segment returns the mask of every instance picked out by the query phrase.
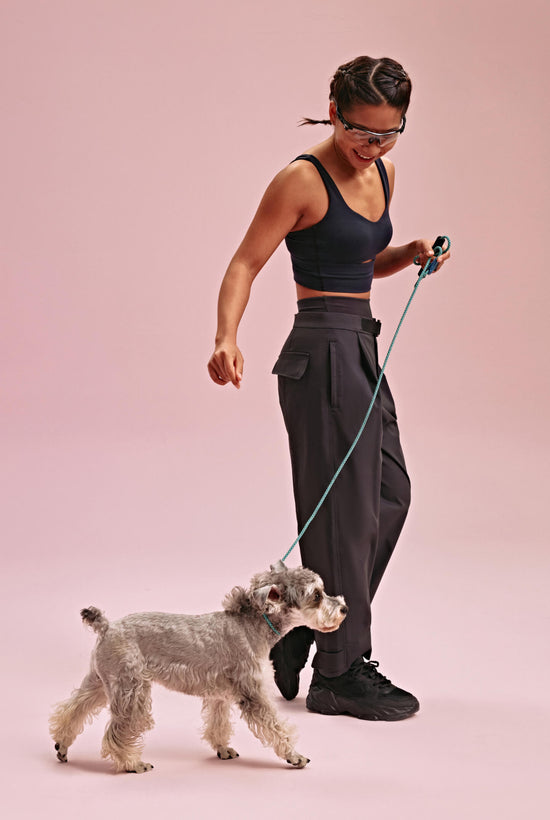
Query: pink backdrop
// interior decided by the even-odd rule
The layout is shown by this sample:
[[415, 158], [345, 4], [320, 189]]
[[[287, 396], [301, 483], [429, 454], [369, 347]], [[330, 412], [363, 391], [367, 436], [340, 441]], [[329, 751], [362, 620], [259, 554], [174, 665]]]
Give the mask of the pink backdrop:
[[[67, 815], [163, 816], [185, 806], [193, 817], [243, 817], [241, 804], [262, 805], [263, 818], [280, 817], [279, 791], [292, 797], [287, 817], [301, 817], [325, 789], [320, 817], [345, 809], [383, 810], [385, 818], [488, 818], [539, 817], [548, 715], [547, 494], [548, 313], [550, 288], [543, 258], [548, 208], [547, 3], [527, 0], [521, 4], [395, 0], [387, 7], [358, 0], [297, 0], [188, 3], [175, 0], [4, 0], [0, 4], [2, 103], [0, 387], [5, 695], [8, 711], [3, 750], [10, 789], [3, 795], [13, 818]], [[307, 672], [298, 701], [280, 706], [297, 724], [312, 766], [293, 776], [240, 728], [241, 759], [219, 767], [198, 737], [198, 701], [155, 692], [157, 727], [147, 743], [156, 772], [143, 778], [115, 778], [97, 755], [103, 717], [75, 745], [70, 766], [56, 765], [46, 730], [47, 713], [82, 677], [93, 640], [81, 627], [78, 610], [94, 602], [114, 617], [139, 608], [202, 612], [217, 607], [226, 590], [284, 554], [295, 535], [289, 463], [271, 367], [291, 323], [295, 299], [287, 253], [280, 248], [257, 281], [240, 335], [246, 365], [243, 390], [216, 389], [205, 372], [215, 329], [215, 302], [221, 277], [267, 183], [284, 164], [328, 132], [295, 128], [301, 115], [324, 116], [330, 77], [337, 65], [361, 53], [398, 58], [413, 76], [414, 92], [406, 134], [392, 153], [398, 179], [392, 210], [396, 243], [447, 232], [453, 240], [453, 260], [420, 288], [389, 366], [414, 492], [413, 509], [376, 606], [375, 649], [385, 672], [421, 697], [421, 715], [397, 727], [306, 714]], [[383, 351], [416, 279], [413, 269], [375, 285], [372, 310], [383, 322]]]

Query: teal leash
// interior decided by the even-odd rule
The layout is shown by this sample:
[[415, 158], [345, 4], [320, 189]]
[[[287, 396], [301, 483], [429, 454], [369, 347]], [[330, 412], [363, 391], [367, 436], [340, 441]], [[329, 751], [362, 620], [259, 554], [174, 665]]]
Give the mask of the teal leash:
[[[421, 282], [436, 269], [438, 262], [438, 257], [447, 252], [451, 246], [451, 242], [448, 236], [438, 236], [433, 246], [434, 254], [426, 263], [420, 272], [410, 297], [407, 303], [393, 337], [380, 372], [378, 380], [369, 406], [363, 421], [353, 442], [308, 520], [282, 559], [283, 563], [298, 543], [314, 519], [356, 446], [363, 432], [369, 418], [382, 381], [383, 375], [393, 347], [411, 303]], [[264, 613], [265, 619], [275, 634], [279, 634]], [[413, 264], [419, 264], [417, 255], [413, 260]]]
[[276, 629], [269, 619], [265, 613], [262, 613], [265, 620], [273, 632], [279, 637], [281, 637], [281, 636], [280, 632]]

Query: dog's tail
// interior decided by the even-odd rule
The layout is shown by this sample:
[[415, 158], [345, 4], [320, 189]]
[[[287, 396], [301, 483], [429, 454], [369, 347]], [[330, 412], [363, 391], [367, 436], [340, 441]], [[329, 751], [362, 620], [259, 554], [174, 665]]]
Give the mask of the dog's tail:
[[109, 626], [109, 622], [98, 608], [91, 606], [81, 610], [81, 615], [83, 622], [91, 626], [93, 630], [101, 636], [105, 633]]

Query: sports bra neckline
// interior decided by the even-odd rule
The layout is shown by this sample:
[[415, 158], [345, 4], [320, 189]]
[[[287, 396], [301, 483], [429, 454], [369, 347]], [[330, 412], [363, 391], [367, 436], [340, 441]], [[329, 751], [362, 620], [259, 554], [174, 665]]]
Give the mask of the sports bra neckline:
[[388, 211], [389, 203], [389, 184], [385, 167], [381, 158], [377, 158], [375, 162], [382, 184], [385, 201], [385, 208], [378, 220], [374, 220], [368, 219], [350, 206], [346, 201], [343, 195], [332, 177], [321, 162], [315, 155], [306, 153], [298, 156], [294, 161], [301, 159], [305, 159], [311, 162], [318, 170], [323, 181], [328, 183], [335, 192], [345, 207], [353, 214], [368, 223], [374, 225], [378, 224], [384, 217]]

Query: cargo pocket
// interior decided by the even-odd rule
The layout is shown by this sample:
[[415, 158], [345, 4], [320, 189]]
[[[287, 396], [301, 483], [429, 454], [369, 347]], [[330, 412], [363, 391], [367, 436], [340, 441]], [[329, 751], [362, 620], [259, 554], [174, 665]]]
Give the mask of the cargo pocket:
[[310, 354], [306, 352], [290, 351], [285, 351], [280, 354], [272, 370], [272, 374], [296, 380], [301, 379], [305, 372], [309, 362]]

